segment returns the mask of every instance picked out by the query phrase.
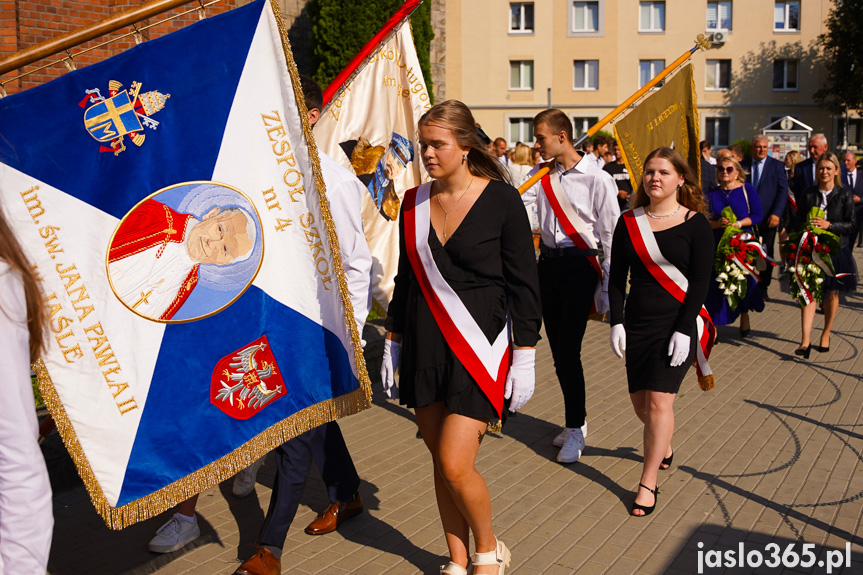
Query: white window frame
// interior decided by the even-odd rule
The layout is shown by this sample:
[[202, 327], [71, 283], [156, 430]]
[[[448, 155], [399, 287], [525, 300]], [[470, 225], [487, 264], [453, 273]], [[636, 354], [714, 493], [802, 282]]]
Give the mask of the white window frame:
[[[506, 134], [508, 139], [508, 146], [512, 147], [519, 141], [523, 143], [531, 145], [534, 143], [533, 132], [533, 117], [529, 117], [514, 115], [506, 117]], [[516, 123], [519, 127], [518, 132], [519, 137], [514, 140], [509, 141], [512, 136], [512, 128]]]
[[[599, 117], [570, 117], [573, 124], [573, 137], [576, 139], [588, 131], [591, 126], [599, 122]], [[579, 129], [579, 122], [581, 125], [581, 129]]]
[[[774, 33], [798, 33], [801, 31], [802, 21], [802, 11], [801, 0], [776, 0], [774, 4], [774, 14], [773, 18], [774, 22]], [[792, 3], [797, 5], [797, 22], [798, 26], [795, 28], [790, 28], [789, 24], [791, 8]], [[783, 5], [784, 11], [782, 27], [776, 27], [776, 17], [775, 19], [776, 9], [780, 3]]]
[[[732, 118], [729, 116], [724, 116], [704, 116], [704, 126], [702, 131], [704, 139], [707, 139], [707, 129], [709, 123], [713, 123], [714, 137], [713, 141], [709, 140], [713, 148], [720, 147], [729, 147], [732, 143]], [[728, 142], [723, 142], [719, 141], [719, 137], [720, 133], [719, 124], [722, 121], [728, 121]]]
[[[705, 73], [705, 91], [716, 91], [725, 92], [730, 90], [731, 78], [731, 59], [711, 59], [706, 60]], [[720, 86], [721, 82], [721, 72], [723, 63], [727, 63], [728, 71], [727, 86]], [[714, 78], [715, 82], [713, 86], [709, 85], [708, 80], [709, 68], [713, 68]]]
[[[650, 33], [654, 34], [665, 33], [665, 22], [667, 13], [666, 10], [667, 6], [665, 0], [644, 0], [639, 3], [639, 15], [638, 13], [639, 24], [638, 33]], [[646, 5], [650, 6], [649, 15], [650, 21], [646, 27], [642, 19], [642, 8]], [[653, 9], [660, 5], [662, 6], [662, 19], [661, 26], [657, 28], [657, 23], [654, 21], [657, 16], [657, 12]]]
[[[783, 63], [782, 70], [783, 68], [783, 87], [780, 88], [772, 87], [773, 92], [795, 92], [799, 91], [800, 65], [800, 61], [796, 59], [778, 59], [774, 61], [774, 74], [775, 72], [775, 63], [779, 61]], [[794, 87], [788, 87], [789, 82], [788, 67], [789, 62], [795, 62], [795, 70]], [[773, 78], [771, 78], [771, 86], [772, 82]]]
[[[599, 78], [599, 60], [573, 60], [573, 91], [594, 91], [598, 90]], [[581, 74], [582, 85], [579, 86], [578, 65], [582, 63], [582, 76]], [[590, 85], [591, 78], [595, 81], [595, 85]], [[593, 71], [591, 74], [591, 67]]]
[[[715, 5], [716, 15], [716, 26], [711, 27], [709, 20], [705, 20], [705, 31], [724, 31], [731, 32], [733, 25], [733, 4], [731, 0], [710, 0], [706, 3], [709, 11], [711, 5]], [[728, 26], [722, 26], [722, 7], [723, 5], [727, 6], [728, 20]]]
[[[647, 59], [643, 60], [639, 60], [638, 71], [638, 85], [640, 89], [660, 73], [665, 67], [665, 59]], [[650, 76], [646, 82], [642, 83], [641, 80], [641, 72], [642, 64], [646, 62], [649, 63], [651, 71]], [[651, 89], [657, 89], [661, 87], [662, 83], [660, 83]], [[657, 65], [659, 69], [656, 69]]]
[[[527, 35], [534, 34], [536, 23], [534, 2], [509, 2], [509, 15], [508, 19], [509, 33], [515, 35]], [[529, 4], [534, 10], [534, 15], [533, 28], [526, 28], [526, 13], [525, 9]], [[520, 12], [519, 16], [520, 20], [520, 28], [512, 28], [512, 12], [514, 7], [520, 7]]]
[[[598, 32], [600, 27], [599, 2], [594, 0], [572, 0], [570, 4], [571, 9], [570, 24], [570, 32], [574, 34], [592, 34]], [[588, 20], [587, 16], [591, 13], [587, 10], [588, 5], [596, 7], [596, 28], [576, 28], [576, 15], [580, 8], [585, 10], [585, 24]]]
[[[532, 91], [534, 88], [534, 60], [510, 60], [510, 64], [509, 91]], [[519, 64], [519, 86], [512, 86], [512, 70], [513, 64]], [[523, 64], [530, 63], [529, 69], [530, 71], [529, 78], [526, 78], [526, 70], [529, 68]], [[529, 80], [529, 85], [525, 87], [526, 80]]]

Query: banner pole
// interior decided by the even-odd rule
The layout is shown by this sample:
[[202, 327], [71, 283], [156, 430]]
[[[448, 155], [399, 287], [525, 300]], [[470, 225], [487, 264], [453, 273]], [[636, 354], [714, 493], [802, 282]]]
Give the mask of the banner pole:
[[0, 60], [0, 75], [4, 74], [76, 46], [96, 38], [194, 1], [195, 0], [152, 0], [140, 6], [108, 17], [85, 27], [48, 40], [12, 54], [8, 57]]
[[[703, 34], [699, 34], [693, 47], [685, 52], [646, 84], [594, 125], [590, 127], [588, 131], [572, 142], [575, 148], [595, 134], [618, 115], [649, 91], [671, 73], [687, 61], [699, 49], [707, 50], [710, 46], [710, 40]], [[519, 187], [519, 192], [523, 193], [537, 182], [550, 170], [546, 167], [541, 169]]]
[[323, 92], [323, 105], [322, 116], [326, 111], [333, 98], [343, 86], [348, 83], [353, 76], [361, 70], [363, 64], [379, 45], [385, 44], [401, 25], [421, 4], [423, 0], [406, 0], [403, 6], [390, 17], [381, 29], [363, 47], [340, 73], [331, 81]]

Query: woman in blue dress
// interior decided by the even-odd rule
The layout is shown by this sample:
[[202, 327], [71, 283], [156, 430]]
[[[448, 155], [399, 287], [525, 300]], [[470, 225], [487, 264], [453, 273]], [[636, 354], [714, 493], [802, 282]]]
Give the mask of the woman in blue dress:
[[[740, 228], [740, 232], [752, 232], [752, 224], [762, 220], [762, 209], [758, 195], [752, 186], [745, 181], [746, 173], [736, 159], [731, 156], [718, 160], [716, 176], [718, 185], [707, 192], [708, 218], [714, 231], [714, 241], [717, 245], [726, 226], [730, 225]], [[705, 305], [715, 325], [730, 325], [740, 316], [740, 335], [745, 338], [750, 330], [749, 311], [761, 312], [764, 308], [764, 300], [754, 278], [748, 276], [746, 296], [739, 302], [737, 309], [732, 309], [716, 280], [716, 273], [714, 269]], [[732, 223], [721, 215], [724, 207], [730, 207], [738, 220]]]

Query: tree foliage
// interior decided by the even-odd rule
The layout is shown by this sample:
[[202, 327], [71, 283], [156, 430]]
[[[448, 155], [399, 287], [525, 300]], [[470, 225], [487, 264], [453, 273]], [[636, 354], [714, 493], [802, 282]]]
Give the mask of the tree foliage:
[[846, 110], [863, 110], [863, 52], [863, 0], [834, 0], [834, 5], [826, 22], [827, 32], [819, 36], [819, 42], [823, 53], [827, 76], [825, 83], [814, 95], [816, 101], [833, 113], [844, 114]]
[[[307, 6], [307, 13], [313, 24], [312, 39], [312, 75], [322, 87], [326, 87], [335, 77], [403, 4], [403, 0], [364, 0], [360, 2], [353, 0], [310, 0]], [[430, 66], [430, 43], [434, 35], [430, 20], [430, 0], [425, 0], [413, 13], [411, 20], [414, 41], [420, 65], [429, 94], [433, 93]]]

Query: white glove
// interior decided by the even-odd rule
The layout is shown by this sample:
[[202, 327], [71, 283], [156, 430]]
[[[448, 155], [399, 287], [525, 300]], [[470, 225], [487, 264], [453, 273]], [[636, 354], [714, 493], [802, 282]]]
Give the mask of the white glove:
[[509, 411], [514, 413], [524, 406], [534, 393], [535, 385], [535, 359], [536, 349], [513, 349], [513, 360], [506, 379], [504, 398], [510, 400]]
[[381, 367], [381, 377], [384, 391], [388, 398], [393, 399], [398, 399], [398, 390], [395, 384], [394, 379], [395, 372], [399, 364], [400, 354], [400, 343], [394, 341], [386, 338], [384, 346], [384, 352]]
[[690, 352], [690, 345], [691, 337], [679, 332], [674, 332], [670, 340], [668, 351], [668, 356], [671, 358], [670, 363], [671, 367], [676, 367], [683, 364]]
[[610, 335], [610, 342], [611, 348], [617, 357], [621, 358], [625, 357], [623, 353], [626, 349], [626, 334], [625, 329], [622, 323], [611, 326]]

